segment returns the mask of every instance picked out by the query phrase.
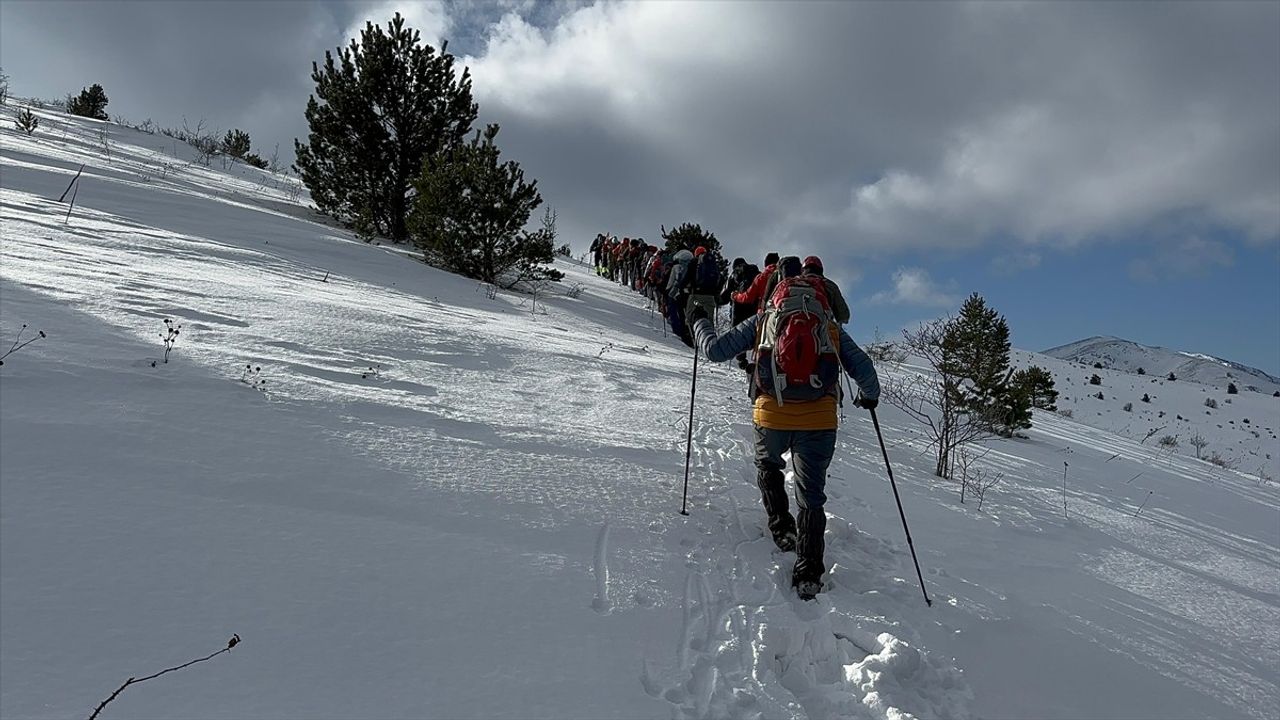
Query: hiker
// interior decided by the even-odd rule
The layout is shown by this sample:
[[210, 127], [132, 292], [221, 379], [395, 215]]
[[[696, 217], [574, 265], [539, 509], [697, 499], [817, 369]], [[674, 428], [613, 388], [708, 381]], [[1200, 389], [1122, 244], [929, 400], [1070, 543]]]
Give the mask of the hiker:
[[[875, 367], [869, 357], [832, 318], [822, 285], [815, 276], [802, 276], [800, 259], [791, 256], [778, 263], [781, 278], [771, 296], [764, 301], [761, 312], [751, 316], [721, 336], [700, 306], [689, 312], [698, 346], [708, 361], [721, 362], [754, 348], [758, 356], [752, 381], [753, 415], [757, 480], [773, 541], [781, 551], [795, 550], [797, 555], [791, 582], [802, 599], [812, 599], [821, 589], [824, 572], [825, 491], [826, 473], [836, 446], [838, 418], [837, 401], [841, 366], [855, 380], [860, 392], [854, 404], [871, 410], [877, 406], [880, 389]], [[794, 463], [798, 517], [791, 516], [785, 488], [785, 454], [789, 451]]]
[[[740, 303], [733, 300], [732, 295], [736, 293], [745, 292], [760, 273], [759, 269], [753, 264], [748, 264], [743, 257], [738, 257], [733, 260], [731, 271], [717, 300], [717, 305], [725, 305], [732, 304], [731, 311], [731, 326], [735, 326], [756, 312], [756, 305], [749, 303]], [[747, 353], [743, 352], [737, 356], [738, 365], [742, 369], [750, 372]]]
[[693, 347], [692, 337], [685, 320], [685, 307], [689, 296], [688, 287], [689, 276], [694, 257], [693, 253], [686, 249], [681, 249], [672, 256], [672, 264], [664, 293], [666, 298], [665, 311], [671, 331], [687, 345]]
[[825, 277], [822, 262], [817, 256], [810, 256], [805, 258], [802, 264], [802, 274], [809, 276], [814, 276], [821, 278], [834, 318], [839, 325], [847, 325], [851, 318], [850, 310], [837, 284], [833, 281]]
[[604, 243], [604, 234], [598, 233], [592, 242], [589, 249], [593, 260], [593, 264], [598, 275], [600, 269], [601, 249]]
[[745, 291], [732, 293], [731, 298], [736, 303], [748, 305], [754, 310], [760, 307], [765, 296], [765, 289], [769, 279], [775, 272], [779, 258], [778, 252], [769, 252], [765, 258], [765, 267], [751, 283]]

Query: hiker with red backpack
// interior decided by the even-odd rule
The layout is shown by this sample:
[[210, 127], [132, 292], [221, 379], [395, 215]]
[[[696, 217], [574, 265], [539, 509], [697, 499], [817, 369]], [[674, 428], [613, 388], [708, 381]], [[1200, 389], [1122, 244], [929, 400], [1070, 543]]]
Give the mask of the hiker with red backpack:
[[[759, 311], [720, 336], [700, 306], [689, 312], [698, 348], [707, 359], [719, 363], [752, 349], [758, 359], [752, 377], [753, 416], [757, 480], [773, 540], [780, 550], [797, 552], [791, 583], [801, 598], [811, 600], [821, 589], [824, 566], [825, 496], [826, 472], [835, 451], [838, 421], [837, 402], [841, 367], [855, 380], [860, 392], [854, 404], [874, 411], [880, 391], [877, 374], [871, 359], [835, 321], [823, 284], [818, 277], [802, 275], [800, 258], [788, 257], [779, 262], [776, 284]], [[786, 495], [783, 454], [789, 451], [793, 460], [798, 517], [792, 517]]]

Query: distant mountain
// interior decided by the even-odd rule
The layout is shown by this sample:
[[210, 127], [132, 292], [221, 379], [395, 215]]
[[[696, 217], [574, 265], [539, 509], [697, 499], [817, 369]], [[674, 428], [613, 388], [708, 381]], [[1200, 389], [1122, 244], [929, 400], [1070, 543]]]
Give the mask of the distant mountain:
[[1233, 381], [1242, 392], [1251, 387], [1268, 394], [1280, 389], [1280, 379], [1258, 369], [1206, 354], [1191, 353], [1144, 345], [1116, 337], [1097, 336], [1046, 350], [1041, 354], [1090, 366], [1097, 362], [1110, 369], [1135, 373], [1141, 368], [1149, 375], [1163, 377], [1172, 372], [1180, 380], [1222, 387]]

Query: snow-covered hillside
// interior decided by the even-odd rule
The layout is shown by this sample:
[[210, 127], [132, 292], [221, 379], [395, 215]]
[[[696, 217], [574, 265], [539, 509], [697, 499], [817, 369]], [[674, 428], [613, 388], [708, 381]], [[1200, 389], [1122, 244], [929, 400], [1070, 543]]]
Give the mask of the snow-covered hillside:
[[[1240, 388], [1237, 394], [1229, 394], [1225, 387], [1181, 380], [1169, 381], [1166, 376], [1141, 375], [1062, 360], [1042, 354], [1013, 350], [1012, 359], [1017, 366], [1039, 365], [1053, 373], [1059, 394], [1057, 408], [1077, 422], [1115, 434], [1172, 455], [1197, 456], [1193, 439], [1203, 439], [1199, 454], [1206, 459], [1216, 455], [1228, 466], [1261, 478], [1280, 478], [1280, 398]], [[1094, 376], [1100, 380], [1098, 384], [1091, 383]]]
[[1233, 382], [1239, 390], [1271, 395], [1280, 389], [1280, 379], [1255, 368], [1201, 353], [1191, 353], [1144, 345], [1120, 338], [1098, 336], [1046, 350], [1041, 354], [1091, 367], [1099, 363], [1106, 369], [1135, 374], [1141, 369], [1145, 374], [1163, 378], [1172, 372], [1178, 380], [1209, 385], [1225, 390]]
[[[755, 487], [744, 379], [732, 366], [699, 368], [689, 517], [679, 515], [692, 358], [633, 294], [568, 261], [564, 286], [537, 304], [422, 265], [398, 249], [365, 245], [291, 201], [288, 181], [248, 169], [199, 166], [169, 139], [44, 112], [45, 126], [31, 139], [0, 122], [0, 342], [47, 332], [0, 365], [0, 717], [84, 717], [123, 682], [215, 651], [235, 632], [244, 641], [227, 655], [127, 688], [100, 716], [187, 718], [964, 718], [1276, 717], [1280, 706], [1280, 498], [1274, 485], [1055, 414], [1040, 415], [1028, 439], [993, 442], [983, 467], [1004, 477], [978, 508], [932, 474], [928, 448], [906, 416], [882, 405], [881, 420], [933, 607], [924, 605], [869, 417], [847, 407], [828, 491], [828, 588], [811, 604], [789, 592], [790, 555], [772, 549]], [[183, 328], [166, 364], [160, 336], [167, 318]], [[74, 211], [56, 200], [84, 163]], [[1087, 403], [1068, 381], [1066, 408]], [[1161, 403], [1181, 392], [1160, 387]]]

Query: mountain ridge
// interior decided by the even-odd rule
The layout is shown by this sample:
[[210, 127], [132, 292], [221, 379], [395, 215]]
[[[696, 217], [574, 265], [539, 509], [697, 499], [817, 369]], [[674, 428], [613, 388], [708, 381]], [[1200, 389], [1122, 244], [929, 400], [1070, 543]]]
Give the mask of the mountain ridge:
[[1171, 371], [1177, 379], [1224, 387], [1229, 383], [1237, 383], [1241, 390], [1252, 389], [1270, 394], [1280, 389], [1280, 378], [1259, 369], [1217, 356], [1147, 345], [1123, 338], [1099, 335], [1043, 350], [1041, 354], [1063, 360], [1089, 364], [1100, 363], [1106, 368], [1134, 373], [1141, 369], [1147, 374], [1167, 376]]

